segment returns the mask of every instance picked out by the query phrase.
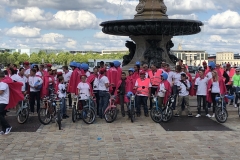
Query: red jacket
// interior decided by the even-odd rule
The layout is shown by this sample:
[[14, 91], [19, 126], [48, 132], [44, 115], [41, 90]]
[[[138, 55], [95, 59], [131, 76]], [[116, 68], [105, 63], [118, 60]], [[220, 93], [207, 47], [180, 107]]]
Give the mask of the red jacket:
[[[126, 103], [130, 102], [129, 101], [126, 95], [129, 90], [128, 91], [129, 87], [130, 81], [129, 82], [127, 78], [125, 81], [126, 82], [125, 87], [124, 102]], [[114, 94], [116, 97], [117, 95], [116, 104], [120, 104], [119, 96], [117, 96], [118, 94], [118, 90], [122, 83], [122, 80], [119, 80]]]
[[[168, 98], [171, 94], [171, 86], [168, 80], [164, 80], [159, 84], [165, 83], [164, 84], [164, 86], [167, 91], [166, 91], [163, 103], [165, 105], [167, 102]], [[160, 84], [158, 88], [157, 90], [157, 94], [158, 93], [160, 89]]]
[[77, 86], [80, 82], [80, 78], [81, 72], [77, 67], [76, 69], [73, 70], [75, 71], [73, 71], [69, 81], [67, 92], [73, 93], [77, 95], [78, 90], [77, 92]]

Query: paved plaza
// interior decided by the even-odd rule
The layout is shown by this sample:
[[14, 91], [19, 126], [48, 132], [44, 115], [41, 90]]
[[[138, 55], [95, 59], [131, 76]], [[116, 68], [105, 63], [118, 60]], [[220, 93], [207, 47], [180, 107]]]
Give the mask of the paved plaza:
[[[75, 123], [71, 122], [71, 118], [62, 121], [63, 125], [63, 130], [59, 130], [55, 123], [44, 126], [42, 124], [36, 132], [12, 132], [8, 135], [0, 135], [0, 160], [42, 160], [98, 160], [142, 160], [181, 159], [190, 159], [219, 160], [223, 159], [230, 160], [230, 159], [237, 160], [240, 156], [240, 119], [235, 108], [231, 106], [228, 107], [229, 113], [229, 118], [224, 125], [233, 131], [165, 131], [160, 124], [154, 123], [150, 117], [137, 117], [135, 122], [131, 123], [127, 117], [122, 117], [119, 113], [117, 120], [111, 124], [106, 123], [104, 119], [96, 119], [95, 123], [91, 125], [86, 124], [80, 120]], [[195, 102], [193, 98], [191, 102], [193, 106]], [[194, 118], [193, 116], [189, 121]]]

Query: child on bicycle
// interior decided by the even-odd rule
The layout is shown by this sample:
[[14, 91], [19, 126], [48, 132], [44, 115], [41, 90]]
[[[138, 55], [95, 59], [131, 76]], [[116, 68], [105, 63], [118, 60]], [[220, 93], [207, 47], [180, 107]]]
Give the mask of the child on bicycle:
[[82, 107], [86, 105], [86, 100], [88, 99], [92, 92], [91, 89], [91, 85], [86, 81], [87, 77], [86, 75], [81, 75], [80, 78], [81, 78], [81, 82], [79, 83], [77, 87], [78, 89], [79, 100], [81, 105], [80, 110], [82, 110]]
[[64, 83], [64, 79], [61, 75], [58, 79], [59, 82], [58, 87], [58, 96], [61, 100], [61, 104], [60, 109], [61, 107], [61, 115], [63, 119], [69, 118], [69, 117], [66, 113], [66, 99], [65, 101], [66, 95], [66, 85]]

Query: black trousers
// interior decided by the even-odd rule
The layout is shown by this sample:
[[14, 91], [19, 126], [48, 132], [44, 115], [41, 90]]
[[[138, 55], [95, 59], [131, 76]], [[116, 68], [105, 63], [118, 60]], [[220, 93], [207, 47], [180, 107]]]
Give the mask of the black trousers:
[[96, 98], [96, 102], [97, 106], [96, 105], [97, 109], [97, 115], [99, 115], [99, 90], [93, 90], [93, 92]]
[[37, 113], [39, 111], [40, 107], [40, 91], [36, 91], [38, 92], [30, 92], [30, 98], [29, 96], [30, 100], [30, 108], [31, 112], [35, 113], [34, 112], [35, 100], [37, 101]]
[[0, 104], [0, 122], [2, 127], [2, 131], [4, 132], [7, 130], [5, 129], [11, 127], [7, 121], [6, 122], [5, 116], [5, 112], [6, 114], [5, 107], [8, 105], [6, 104]]
[[[206, 96], [201, 95], [197, 95], [197, 102], [198, 114], [201, 114], [201, 104], [202, 104], [203, 108], [205, 107], [205, 113], [208, 114], [208, 107], [206, 105]], [[202, 101], [203, 103], [201, 103]]]
[[70, 92], [68, 95], [68, 100], [69, 106], [72, 106], [72, 100]]
[[152, 101], [153, 97], [152, 99], [152, 94], [155, 95], [157, 90], [157, 86], [155, 89], [155, 87], [151, 87], [151, 91], [150, 102], [150, 108], [151, 110], [153, 105]]

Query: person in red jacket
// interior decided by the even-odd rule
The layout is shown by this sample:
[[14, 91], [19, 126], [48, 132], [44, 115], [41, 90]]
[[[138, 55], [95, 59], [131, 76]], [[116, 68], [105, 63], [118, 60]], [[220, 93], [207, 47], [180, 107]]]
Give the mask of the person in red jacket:
[[118, 72], [115, 66], [114, 67], [114, 63], [110, 63], [110, 67], [108, 71], [107, 72], [107, 76], [109, 80], [110, 86], [111, 84], [110, 91], [111, 95], [113, 95], [115, 91], [118, 81], [119, 81], [118, 76]]
[[74, 93], [76, 96], [78, 92], [77, 87], [77, 86], [80, 81], [80, 76], [79, 72], [81, 71], [77, 68], [77, 63], [75, 62], [71, 62], [70, 64], [70, 68], [71, 67], [73, 71], [70, 78], [68, 86], [67, 92], [72, 93]]
[[121, 79], [120, 81], [119, 79], [117, 86], [116, 85], [116, 90], [114, 95], [117, 96], [118, 94], [118, 100], [115, 102], [119, 104], [120, 102], [122, 116], [125, 117], [124, 103], [125, 104], [129, 102], [129, 101], [127, 97], [126, 96], [127, 91], [128, 93], [128, 88], [129, 82], [126, 77], [126, 73], [124, 72], [122, 72]]
[[128, 87], [129, 87], [127, 90], [133, 93], [134, 90], [133, 89], [135, 85], [136, 80], [133, 74], [134, 74], [134, 70], [135, 69], [131, 68], [128, 70], [129, 76], [128, 74], [127, 79], [129, 83]]

